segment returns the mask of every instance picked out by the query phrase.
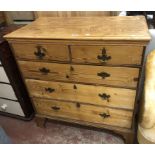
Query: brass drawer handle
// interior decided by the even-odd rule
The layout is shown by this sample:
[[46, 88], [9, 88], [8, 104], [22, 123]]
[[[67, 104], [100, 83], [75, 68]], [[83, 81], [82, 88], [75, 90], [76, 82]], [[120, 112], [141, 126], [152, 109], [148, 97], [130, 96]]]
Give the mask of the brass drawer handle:
[[54, 106], [52, 107], [51, 108], [56, 111], [60, 110], [60, 107]]
[[51, 88], [45, 88], [45, 91], [51, 93], [55, 91], [55, 89]]
[[43, 59], [45, 56], [45, 52], [46, 50], [40, 46], [35, 47], [37, 48], [37, 52], [34, 52], [34, 53], [38, 59]]
[[103, 118], [107, 118], [111, 116], [109, 115], [111, 114], [103, 113], [98, 114]]
[[108, 95], [105, 93], [101, 94], [98, 94], [100, 98], [101, 97], [103, 100], [107, 100], [108, 103], [109, 101], [110, 95]]
[[111, 56], [107, 56], [106, 51], [106, 49], [104, 47], [102, 50], [102, 55], [98, 55], [97, 58], [98, 59], [104, 61], [104, 62], [111, 59]]
[[105, 79], [106, 77], [110, 77], [110, 74], [109, 74], [105, 72], [101, 72], [96, 74], [101, 77], [103, 78], [101, 79]]
[[50, 70], [44, 67], [42, 68], [40, 68], [39, 71], [45, 74], [47, 74], [51, 71]]

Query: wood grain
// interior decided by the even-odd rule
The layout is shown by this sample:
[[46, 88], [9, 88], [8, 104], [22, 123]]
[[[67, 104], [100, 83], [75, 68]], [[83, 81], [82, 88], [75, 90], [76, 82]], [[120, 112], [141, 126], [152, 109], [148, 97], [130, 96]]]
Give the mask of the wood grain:
[[68, 18], [62, 17], [63, 18], [51, 17], [45, 17], [39, 18], [34, 22], [20, 29], [5, 36], [5, 38], [9, 39], [13, 38], [24, 39], [55, 39], [84, 40], [119, 40], [123, 43], [123, 40], [131, 40], [146, 41], [150, 40], [150, 36], [148, 30], [145, 19], [143, 16], [114, 16], [112, 17], [72, 17]]
[[35, 11], [35, 14], [36, 18], [41, 17], [82, 17], [97, 16], [105, 16], [118, 15], [118, 12], [116, 11]]
[[[90, 63], [103, 64], [120, 65], [137, 65], [141, 64], [141, 62], [143, 47], [141, 46], [109, 46], [105, 45], [99, 46], [84, 45], [82, 46], [71, 46], [72, 60], [73, 62], [80, 63]], [[98, 60], [98, 56], [102, 56], [102, 50], [104, 49], [106, 53], [105, 53], [106, 55], [111, 57], [109, 60], [103, 61], [99, 59]]]
[[[24, 61], [18, 61], [18, 63], [21, 69], [23, 76], [26, 78], [36, 79], [43, 80], [51, 81], [52, 80], [70, 82], [80, 82], [90, 84], [110, 85], [111, 86], [124, 87], [136, 89], [139, 75], [139, 69], [137, 68], [131, 68], [127, 67], [124, 69], [124, 67], [114, 67], [98, 66], [82, 65], [62, 64], [54, 63], [34, 62], [28, 61], [30, 62]], [[109, 75], [109, 77], [102, 78], [102, 77], [97, 74], [104, 73], [110, 74]], [[50, 72], [46, 73], [45, 73], [40, 70], [44, 68]], [[122, 72], [123, 69], [124, 71]]]
[[[47, 118], [59, 120], [108, 129], [122, 135], [126, 140], [126, 142], [131, 142], [134, 136], [135, 122], [135, 118], [139, 89], [139, 72], [143, 64], [143, 58], [142, 54], [150, 38], [145, 18], [141, 16], [128, 17], [61, 17], [57, 18], [53, 17], [39, 18], [34, 22], [17, 31], [5, 36], [11, 45], [18, 64], [23, 76], [26, 85], [33, 102], [37, 117], [43, 118], [40, 122], [42, 126], [46, 117]], [[38, 59], [34, 54], [37, 45], [41, 45], [47, 52], [43, 59]], [[104, 72], [104, 75], [110, 75], [103, 79], [99, 76], [97, 76], [98, 72], [100, 73]], [[40, 69], [44, 71], [48, 73], [40, 73]], [[102, 118], [106, 114], [111, 117]], [[63, 16], [61, 13], [57, 16]], [[103, 60], [104, 58], [108, 58], [108, 60]]]
[[[128, 109], [133, 110], [134, 103], [135, 99], [136, 91], [134, 90], [120, 88], [116, 88], [99, 86], [95, 86], [79, 84], [75, 84], [59, 82], [52, 82], [36, 80], [26, 79], [26, 83], [31, 97], [36, 97], [54, 99], [62, 100], [79, 102], [88, 103], [96, 105], [106, 106], [111, 107]], [[105, 93], [110, 96], [109, 100], [106, 100], [100, 97], [99, 94], [102, 94]], [[50, 92], [49, 92], [45, 90], [49, 88], [54, 89], [54, 91]]]
[[75, 40], [53, 39], [49, 40], [51, 39], [37, 39], [33, 38], [31, 39], [27, 38], [27, 39], [10, 38], [6, 40], [10, 43], [10, 45], [15, 43], [19, 43], [23, 44], [27, 43], [44, 44], [54, 44], [61, 45], [59, 44], [64, 45], [97, 45], [95, 46], [99, 45], [103, 46], [104, 45], [118, 45], [116, 46], [121, 45], [134, 46], [136, 45], [145, 47], [148, 43], [148, 41], [144, 40], [139, 41], [133, 40], [122, 40], [124, 41], [116, 40], [97, 40], [97, 42], [94, 38], [94, 40]]
[[[13, 48], [15, 52], [16, 58], [19, 59], [35, 60], [44, 61], [52, 60], [65, 61], [69, 61], [69, 56], [68, 47], [65, 45], [63, 45], [59, 46], [61, 45], [45, 44], [28, 44], [30, 43], [24, 44], [16, 43], [12, 45]], [[45, 53], [45, 56], [41, 59], [38, 58], [35, 54], [38, 50], [37, 51], [37, 46], [41, 46], [41, 49], [44, 49], [43, 53]]]
[[[77, 103], [71, 103], [61, 101], [49, 100], [43, 99], [33, 98], [33, 101], [36, 108], [37, 113], [49, 116], [58, 116], [64, 118], [69, 118], [77, 120], [87, 121], [88, 122], [97, 123], [115, 126], [129, 128], [131, 128], [131, 124], [132, 114], [133, 112], [130, 111], [118, 110], [107, 108], [92, 106], [93, 105], [80, 104], [80, 107], [77, 107]], [[105, 113], [111, 116], [104, 118], [99, 115], [104, 113]], [[55, 107], [57, 107], [57, 111], [56, 109]]]

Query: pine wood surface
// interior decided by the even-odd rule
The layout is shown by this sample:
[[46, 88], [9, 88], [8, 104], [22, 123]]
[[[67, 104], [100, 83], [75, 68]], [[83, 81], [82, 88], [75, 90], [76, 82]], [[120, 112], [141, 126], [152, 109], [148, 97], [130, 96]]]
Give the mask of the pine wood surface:
[[[67, 18], [63, 17], [57, 18], [53, 17], [45, 18], [39, 18], [34, 22], [16, 31], [5, 36], [5, 38], [9, 41], [26, 85], [33, 103], [36, 110], [36, 116], [41, 119], [37, 119], [37, 125], [41, 124], [43, 126], [46, 118], [61, 120], [69, 122], [76, 122], [79, 124], [89, 125], [109, 129], [123, 136], [127, 143], [132, 143], [134, 138], [136, 108], [138, 104], [139, 83], [143, 61], [144, 49], [150, 39], [150, 37], [145, 19], [143, 16], [128, 16], [124, 17], [71, 17]], [[104, 118], [99, 117], [101, 112], [105, 113], [109, 116]], [[102, 78], [98, 73], [103, 73], [101, 74], [107, 77]], [[38, 52], [45, 56], [38, 57]]]
[[[131, 128], [131, 122], [133, 112], [131, 111], [117, 110], [108, 108], [98, 107], [90, 105], [83, 104], [79, 104], [79, 108], [77, 105], [77, 103], [71, 103], [60, 101], [33, 98], [33, 101], [36, 108], [37, 113], [40, 114], [51, 116], [58, 116], [64, 118], [69, 118], [77, 120], [85, 121], [94, 123], [98, 123], [103, 124], [116, 126], [120, 127]], [[100, 115], [101, 114], [103, 114], [103, 112], [111, 116], [105, 118]], [[53, 109], [57, 106], [57, 110]]]
[[[96, 46], [87, 45], [85, 46], [71, 46], [72, 62], [81, 63], [89, 63], [104, 64], [109, 65], [107, 64], [116, 65], [140, 65], [142, 56], [143, 47], [141, 46], [106, 46], [108, 45]], [[111, 57], [109, 60], [103, 61], [97, 58], [102, 55], [102, 52], [103, 48], [106, 53], [106, 55]]]
[[[31, 96], [32, 97], [41, 97], [51, 99], [56, 99], [70, 101], [81, 102], [88, 103], [96, 105], [106, 106], [111, 107], [128, 109], [133, 110], [133, 108], [135, 100], [136, 91], [134, 90], [120, 88], [116, 88], [99, 86], [93, 86], [80, 84], [68, 83], [60, 82], [44, 81], [36, 80], [26, 79], [26, 83]], [[105, 93], [110, 96], [109, 100], [104, 99], [98, 95], [103, 93]], [[49, 92], [45, 90], [49, 88], [54, 89], [54, 91], [50, 92]]]
[[[75, 82], [98, 85], [106, 85], [120, 87], [124, 87], [129, 88], [136, 89], [139, 76], [139, 69], [137, 68], [132, 68], [126, 67], [125, 71], [123, 67], [115, 67], [101, 66], [81, 65], [65, 64], [53, 63], [49, 63], [41, 62], [43, 63], [30, 61], [29, 62], [25, 61], [18, 61], [20, 67], [24, 78], [26, 78], [42, 80], [52, 81], [53, 80], [58, 81], [71, 82]], [[43, 72], [44, 70], [48, 72]], [[105, 78], [104, 75], [101, 74], [105, 74]], [[123, 72], [121, 71], [124, 70]], [[107, 73], [107, 78], [106, 76]]]
[[141, 41], [146, 40], [146, 41], [150, 40], [150, 36], [148, 30], [145, 19], [143, 16], [116, 16], [112, 17], [72, 17], [68, 18], [62, 17], [63, 18], [51, 17], [43, 17], [39, 18], [34, 22], [24, 27], [5, 36], [5, 38], [17, 38], [22, 39], [20, 38], [39, 39], [56, 39], [85, 40], [122, 40], [120, 41], [127, 40], [139, 40], [137, 41], [143, 40]]
[[46, 54], [45, 55], [42, 60], [46, 61], [51, 60], [65, 61], [69, 61], [69, 57], [68, 48], [66, 45], [58, 45], [46, 44], [42, 45], [38, 44], [39, 45], [35, 44], [23, 44], [17, 43], [12, 45], [14, 50], [15, 50], [15, 54], [17, 59], [21, 59], [34, 60], [41, 60], [35, 55], [35, 51], [36, 52], [38, 51], [37, 47], [40, 46], [41, 46], [41, 51]]

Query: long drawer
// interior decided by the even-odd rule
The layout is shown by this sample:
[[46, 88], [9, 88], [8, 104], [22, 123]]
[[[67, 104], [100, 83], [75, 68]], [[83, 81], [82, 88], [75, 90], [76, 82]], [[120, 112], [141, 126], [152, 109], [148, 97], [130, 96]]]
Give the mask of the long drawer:
[[79, 84], [75, 84], [58, 82], [52, 82], [36, 80], [26, 79], [27, 86], [30, 93], [31, 97], [37, 97], [53, 99], [57, 99], [62, 100], [79, 102], [88, 103], [96, 105], [100, 105], [104, 106], [120, 108], [129, 109], [133, 110], [134, 106], [136, 91], [134, 90], [119, 88], [106, 87], [100, 86], [96, 86]]
[[66, 45], [62, 45], [44, 44], [39, 44], [31, 43], [33, 44], [27, 43], [23, 44], [17, 43], [13, 44], [12, 45], [13, 48], [17, 59], [35, 60], [44, 61], [69, 61], [69, 56], [68, 47]]
[[85, 45], [81, 46], [75, 45], [77, 46], [71, 46], [71, 49], [72, 61], [78, 63], [88, 63], [103, 64], [116, 65], [140, 65], [141, 63], [142, 55], [143, 51], [143, 47], [141, 46], [118, 46], [106, 45], [101, 46]]
[[80, 65], [61, 64], [55, 63], [47, 63], [20, 61], [19, 60], [19, 64], [21, 68], [22, 73], [25, 78], [31, 78], [43, 80], [57, 80], [69, 82], [79, 82], [91, 84], [95, 84], [108, 85], [121, 87], [136, 88], [139, 74], [139, 69], [137, 68], [133, 68], [125, 67], [127, 68], [119, 67], [110, 67], [100, 66]]
[[121, 127], [130, 128], [131, 128], [131, 125], [133, 112], [130, 111], [120, 110], [113, 109], [100, 107], [89, 105], [77, 103], [75, 103], [69, 102], [71, 103], [60, 101], [51, 100], [43, 99], [33, 98], [33, 103], [34, 101], [35, 108], [38, 114], [42, 114], [48, 116], [53, 116], [57, 117], [68, 118], [78, 120], [87, 121], [87, 122], [103, 124]]

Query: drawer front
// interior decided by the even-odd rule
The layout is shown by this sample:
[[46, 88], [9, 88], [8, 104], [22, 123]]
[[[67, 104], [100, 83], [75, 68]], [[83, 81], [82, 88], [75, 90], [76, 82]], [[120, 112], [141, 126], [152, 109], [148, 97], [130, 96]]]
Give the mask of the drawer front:
[[3, 67], [0, 67], [0, 82], [10, 83], [8, 78]]
[[11, 85], [7, 84], [2, 84], [1, 82], [0, 87], [0, 97], [14, 100], [17, 100], [16, 96], [13, 89]]
[[70, 101], [80, 102], [93, 104], [105, 106], [129, 109], [133, 110], [135, 99], [136, 91], [134, 90], [118, 88], [105, 87], [101, 86], [94, 86], [88, 85], [76, 84], [57, 82], [52, 82], [35, 80], [31, 80], [27, 79], [26, 82], [31, 96], [34, 97], [39, 97], [52, 99], [56, 99]]
[[47, 63], [33, 62], [19, 61], [19, 64], [21, 68], [21, 70], [25, 78], [31, 78], [43, 80], [57, 80], [71, 82], [79, 82], [91, 84], [95, 84], [108, 85], [115, 86], [132, 88], [136, 88], [137, 84], [137, 80], [139, 75], [139, 69], [135, 68], [113, 67], [98, 66], [82, 65], [71, 65], [67, 64]]
[[55, 61], [69, 61], [69, 56], [68, 47], [64, 45], [60, 45], [44, 44], [38, 44], [40, 45], [34, 44], [19, 44], [17, 43], [12, 45], [15, 52], [16, 58], [19, 59], [35, 60], [50, 61], [50, 60]]
[[139, 46], [71, 46], [72, 61], [76, 63], [91, 63], [100, 64], [117, 65], [140, 65], [141, 63], [143, 47]]
[[25, 116], [21, 107], [19, 103], [19, 102], [12, 101], [3, 99], [0, 99], [0, 111], [8, 113], [17, 115], [21, 116]]
[[90, 122], [92, 123], [96, 123], [109, 125], [116, 126], [120, 127], [131, 128], [131, 125], [133, 112], [129, 111], [122, 110], [118, 110], [107, 108], [99, 107], [90, 105], [75, 103], [69, 102], [71, 103], [61, 101], [49, 100], [33, 98], [33, 100], [37, 113], [49, 116], [61, 117], [63, 118], [72, 119]]

